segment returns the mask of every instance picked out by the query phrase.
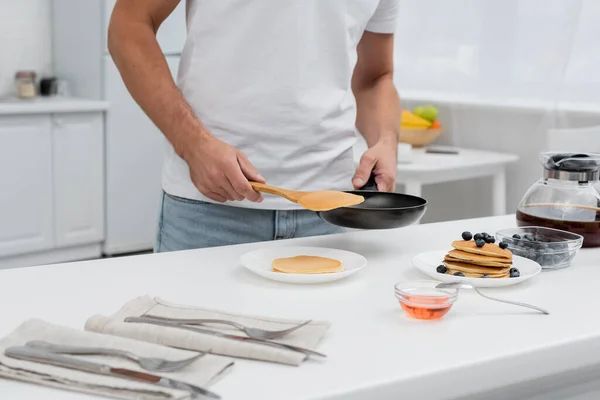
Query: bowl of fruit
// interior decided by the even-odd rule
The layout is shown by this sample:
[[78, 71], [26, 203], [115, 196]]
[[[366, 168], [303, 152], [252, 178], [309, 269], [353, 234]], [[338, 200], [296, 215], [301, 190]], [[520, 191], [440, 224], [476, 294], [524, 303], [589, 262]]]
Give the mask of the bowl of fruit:
[[437, 139], [443, 132], [442, 127], [438, 119], [438, 111], [436, 107], [429, 105], [416, 107], [413, 111], [406, 110], [402, 110], [402, 113], [399, 136], [399, 142], [411, 144], [414, 147], [422, 147], [431, 143]]

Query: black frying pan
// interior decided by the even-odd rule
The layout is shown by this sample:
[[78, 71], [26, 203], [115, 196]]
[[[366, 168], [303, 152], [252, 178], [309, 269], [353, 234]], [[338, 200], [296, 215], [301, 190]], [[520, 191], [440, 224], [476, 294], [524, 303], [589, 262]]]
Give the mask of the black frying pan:
[[419, 222], [427, 209], [427, 201], [419, 197], [396, 193], [378, 192], [374, 175], [372, 175], [366, 185], [359, 190], [346, 192], [363, 196], [366, 200], [359, 205], [317, 212], [320, 218], [329, 223], [343, 227], [357, 229], [392, 229], [406, 226]]

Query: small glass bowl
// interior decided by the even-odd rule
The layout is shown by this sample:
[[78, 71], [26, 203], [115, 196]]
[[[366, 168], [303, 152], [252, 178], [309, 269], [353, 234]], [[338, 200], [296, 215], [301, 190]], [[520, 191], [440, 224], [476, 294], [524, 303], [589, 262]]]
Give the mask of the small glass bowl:
[[[549, 228], [533, 226], [502, 230], [496, 233], [497, 243], [504, 241], [508, 244], [508, 249], [515, 255], [530, 259], [540, 264], [543, 269], [558, 269], [568, 267], [583, 243], [583, 236], [570, 232]], [[524, 236], [529, 234], [534, 240], [532, 241]], [[516, 234], [520, 235], [521, 239], [517, 239], [512, 236]]]
[[397, 283], [394, 288], [395, 290], [395, 295], [401, 306], [409, 316], [417, 319], [432, 320], [440, 319], [449, 311], [456, 299], [458, 294], [458, 289], [445, 288], [443, 289], [436, 288], [440, 281], [424, 280], [417, 280], [415, 281], [408, 281]]

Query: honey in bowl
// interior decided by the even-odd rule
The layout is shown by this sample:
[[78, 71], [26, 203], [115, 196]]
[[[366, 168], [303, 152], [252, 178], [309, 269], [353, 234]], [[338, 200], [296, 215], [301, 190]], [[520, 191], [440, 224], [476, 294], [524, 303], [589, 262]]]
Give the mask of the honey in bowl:
[[439, 289], [435, 287], [441, 282], [433, 281], [409, 281], [400, 283], [395, 286], [395, 294], [402, 308], [410, 317], [423, 320], [434, 320], [439, 319], [446, 315], [451, 308], [457, 296], [458, 291], [455, 289]]
[[400, 300], [400, 305], [406, 312], [410, 316], [417, 319], [434, 320], [443, 317], [450, 309], [453, 305], [448, 303], [448, 297], [426, 296], [406, 296], [410, 302], [411, 300], [419, 302], [417, 306], [412, 303], [405, 303]]

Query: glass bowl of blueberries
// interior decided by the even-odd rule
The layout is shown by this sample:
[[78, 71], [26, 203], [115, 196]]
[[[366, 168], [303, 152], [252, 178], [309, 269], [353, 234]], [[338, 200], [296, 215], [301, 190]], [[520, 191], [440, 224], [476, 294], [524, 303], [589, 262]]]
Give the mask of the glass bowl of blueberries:
[[506, 244], [511, 252], [515, 255], [530, 259], [538, 263], [544, 269], [558, 269], [568, 267], [583, 243], [583, 236], [570, 232], [549, 228], [532, 226], [530, 227], [522, 227], [497, 231], [496, 236], [497, 240]]

